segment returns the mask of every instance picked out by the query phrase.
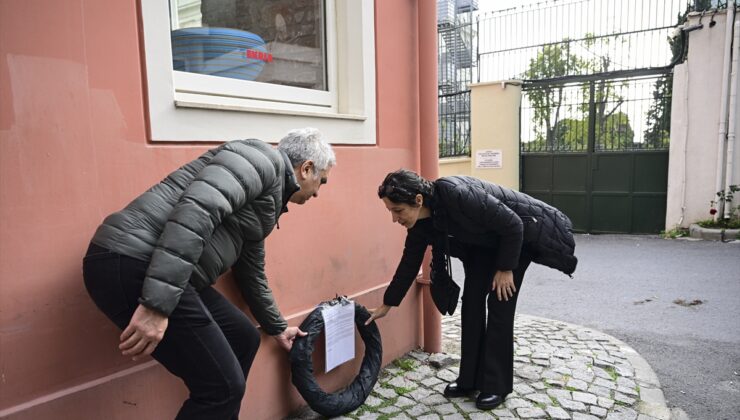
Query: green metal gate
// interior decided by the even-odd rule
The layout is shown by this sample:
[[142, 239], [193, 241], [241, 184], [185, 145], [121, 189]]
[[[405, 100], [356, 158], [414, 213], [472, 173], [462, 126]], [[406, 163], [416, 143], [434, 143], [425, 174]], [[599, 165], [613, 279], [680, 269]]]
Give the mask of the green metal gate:
[[664, 226], [666, 203], [670, 109], [670, 73], [657, 76], [626, 79], [592, 79], [574, 83], [531, 82], [524, 86], [521, 114], [521, 188], [523, 192], [556, 206], [570, 216], [576, 231], [598, 233], [658, 233]]

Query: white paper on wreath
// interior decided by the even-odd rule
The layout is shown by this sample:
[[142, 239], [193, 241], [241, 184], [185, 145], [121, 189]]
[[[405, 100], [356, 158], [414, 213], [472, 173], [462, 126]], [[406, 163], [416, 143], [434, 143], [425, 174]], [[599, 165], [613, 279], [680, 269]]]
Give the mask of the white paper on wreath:
[[355, 307], [354, 302], [347, 300], [343, 300], [342, 302], [324, 307], [321, 312], [324, 320], [326, 357], [325, 370], [327, 373], [337, 366], [350, 360], [354, 359], [355, 355]]

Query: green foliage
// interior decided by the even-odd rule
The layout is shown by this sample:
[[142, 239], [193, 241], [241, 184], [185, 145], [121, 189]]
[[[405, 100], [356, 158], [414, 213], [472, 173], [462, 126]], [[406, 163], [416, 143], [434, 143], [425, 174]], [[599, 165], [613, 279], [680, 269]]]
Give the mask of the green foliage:
[[[701, 226], [705, 228], [710, 228], [733, 229], [740, 228], [740, 205], [735, 208], [730, 208], [729, 217], [724, 217], [724, 211], [726, 206], [732, 206], [735, 192], [740, 192], [740, 185], [730, 185], [727, 189], [727, 191], [723, 190], [716, 193], [717, 199], [718, 200], [710, 202], [710, 208], [709, 212], [713, 216], [717, 213], [716, 220], [712, 219], [696, 222]], [[718, 211], [715, 207], [719, 207]]]
[[[542, 88], [529, 91], [528, 96], [534, 112], [533, 119], [535, 126], [537, 141], [544, 142], [545, 148], [553, 148], [555, 139], [555, 130], [561, 117], [560, 109], [564, 99], [564, 86], [547, 85]], [[576, 55], [571, 54], [567, 37], [562, 44], [545, 45], [535, 58], [531, 60], [528, 68], [523, 75], [525, 79], [535, 80], [556, 78], [575, 73], [584, 68], [586, 63]]]
[[606, 366], [604, 369], [609, 375], [612, 379], [616, 381], [619, 375], [618, 374], [615, 368], [611, 366]]
[[559, 122], [555, 130], [557, 148], [563, 150], [585, 150], [588, 145], [588, 120], [566, 118]]
[[720, 219], [716, 220], [710, 219], [701, 220], [696, 223], [703, 228], [726, 229], [740, 229], [740, 218], [735, 218], [733, 219]]
[[394, 364], [401, 369], [405, 371], [410, 371], [416, 368], [416, 363], [411, 359], [398, 359], [394, 361]]
[[623, 111], [618, 113], [605, 116], [597, 125], [599, 128], [597, 129], [596, 138], [597, 149], [613, 149], [630, 148], [634, 146], [634, 132], [630, 125], [629, 118]]
[[413, 388], [391, 386], [398, 395], [403, 395], [408, 393], [414, 390]]
[[[634, 131], [631, 126], [628, 115], [622, 112], [606, 116], [598, 125], [595, 137], [596, 149], [621, 149], [634, 147]], [[554, 141], [550, 150], [567, 151], [585, 151], [588, 145], [588, 120], [582, 119], [565, 118], [557, 123], [553, 131]], [[539, 135], [528, 146], [530, 151], [543, 150], [547, 149], [547, 144], [543, 136]]]
[[528, 68], [524, 74], [525, 78], [534, 80], [537, 79], [548, 79], [572, 74], [576, 71], [581, 69], [585, 66], [585, 62], [576, 55], [571, 54], [569, 46], [569, 41], [566, 37], [561, 44], [544, 45], [535, 58], [531, 60]]
[[675, 239], [683, 237], [688, 237], [689, 233], [688, 229], [677, 226], [672, 229], [665, 231], [661, 232], [661, 234], [664, 238], [669, 239]]
[[672, 76], [659, 78], [655, 83], [655, 87], [652, 95], [653, 100], [647, 113], [647, 128], [644, 133], [644, 140], [647, 147], [653, 148], [664, 147], [668, 145], [670, 134], [670, 126], [672, 99], [672, 86], [673, 80]]
[[[589, 99], [580, 100], [578, 104], [566, 104], [565, 99], [568, 88], [563, 85], [551, 84], [529, 91], [528, 96], [533, 112], [532, 120], [535, 132], [535, 139], [527, 145], [528, 150], [586, 150], [589, 130], [588, 122], [589, 108]], [[633, 146], [634, 132], [625, 113], [618, 111], [624, 100], [617, 92], [627, 82], [618, 82], [602, 80], [581, 86], [581, 98], [590, 98], [592, 86], [596, 137], [596, 147], [610, 149]], [[570, 42], [566, 37], [561, 44], [545, 45], [534, 59], [530, 60], [529, 66], [523, 77], [532, 80], [555, 78], [573, 74], [598, 73], [610, 71], [611, 59], [607, 56], [599, 56], [588, 60], [570, 52]], [[586, 48], [593, 46], [598, 40], [593, 35], [588, 34], [585, 41]], [[598, 41], [607, 45], [611, 41], [607, 38]]]

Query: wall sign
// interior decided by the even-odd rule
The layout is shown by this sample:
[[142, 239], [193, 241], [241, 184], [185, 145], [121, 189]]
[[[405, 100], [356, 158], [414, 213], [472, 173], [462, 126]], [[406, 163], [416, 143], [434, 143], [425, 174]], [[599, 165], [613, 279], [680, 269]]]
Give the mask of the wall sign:
[[498, 169], [502, 168], [502, 151], [495, 149], [487, 149], [483, 150], [477, 150], [476, 155], [475, 165], [476, 169], [489, 169], [494, 168]]

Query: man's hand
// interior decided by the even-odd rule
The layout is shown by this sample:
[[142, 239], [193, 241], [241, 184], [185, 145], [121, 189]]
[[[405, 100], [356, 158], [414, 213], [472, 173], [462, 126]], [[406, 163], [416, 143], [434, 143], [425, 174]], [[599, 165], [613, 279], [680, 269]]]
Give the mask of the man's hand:
[[273, 336], [278, 342], [280, 346], [288, 352], [292, 349], [293, 342], [294, 342], [296, 337], [302, 337], [307, 335], [307, 333], [302, 331], [297, 327], [288, 327], [281, 333], [277, 335]]
[[514, 283], [513, 271], [497, 271], [493, 279], [492, 286], [492, 290], [496, 292], [497, 297], [499, 301], [503, 300], [507, 301], [513, 296], [516, 291], [516, 287]]
[[161, 314], [142, 305], [138, 305], [129, 324], [120, 336], [120, 343], [119, 348], [124, 356], [131, 356], [134, 361], [151, 354], [163, 337], [168, 325], [168, 318]]
[[375, 320], [383, 317], [388, 313], [391, 308], [392, 307], [384, 304], [379, 307], [374, 309], [370, 309], [369, 312], [371, 313], [371, 317], [365, 322], [365, 325], [368, 325]]

